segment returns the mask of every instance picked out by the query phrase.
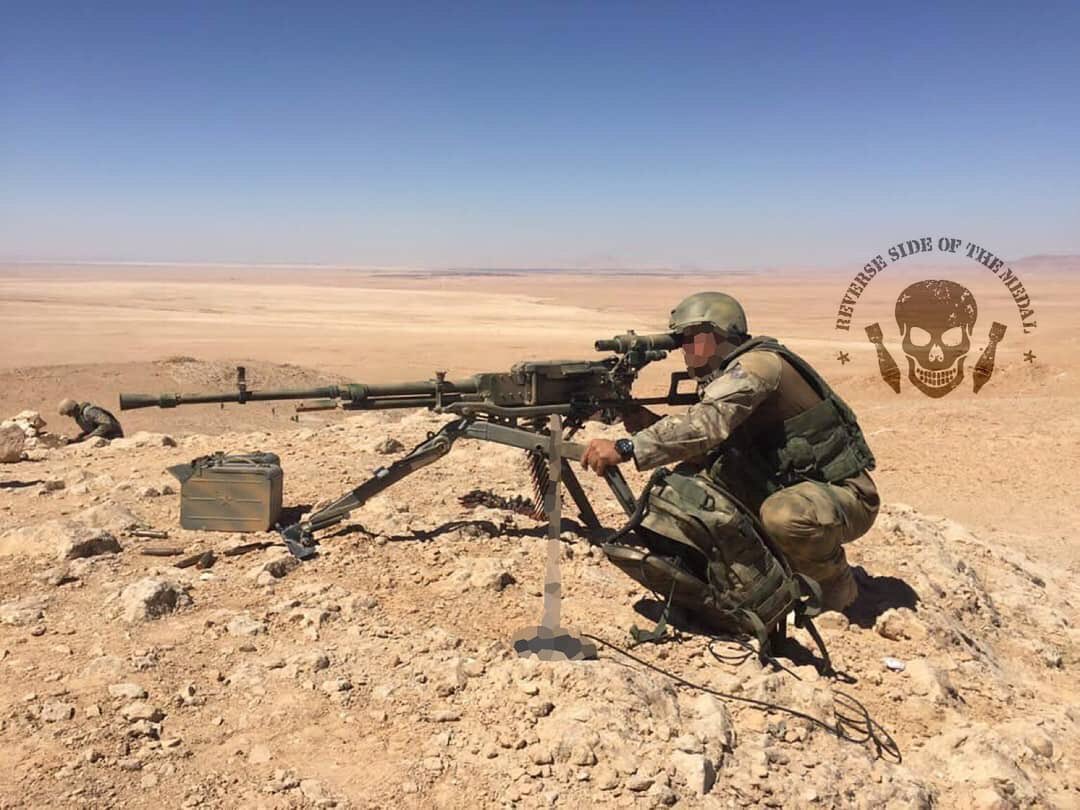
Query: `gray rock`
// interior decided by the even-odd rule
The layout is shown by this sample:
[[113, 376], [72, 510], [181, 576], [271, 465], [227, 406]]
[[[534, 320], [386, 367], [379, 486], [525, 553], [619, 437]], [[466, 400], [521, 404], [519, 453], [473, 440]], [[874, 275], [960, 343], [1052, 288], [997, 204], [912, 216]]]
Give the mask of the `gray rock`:
[[936, 703], [944, 703], [954, 697], [956, 693], [947, 674], [931, 664], [925, 659], [918, 658], [906, 663], [905, 671], [908, 677], [912, 693], [918, 696], [927, 698]]
[[971, 797], [971, 802], [970, 807], [974, 810], [1015, 810], [1017, 804], [1003, 796], [995, 787], [985, 787], [974, 791]]
[[659, 784], [655, 784], [648, 792], [649, 797], [653, 799], [656, 804], [669, 807], [675, 805], [678, 801], [678, 797], [676, 793], [667, 786]]
[[176, 704], [180, 706], [197, 706], [202, 705], [206, 702], [202, 697], [197, 695], [197, 689], [194, 683], [188, 683], [179, 690], [175, 698]]
[[121, 547], [115, 536], [110, 531], [99, 529], [89, 529], [78, 531], [62, 538], [57, 547], [59, 561], [65, 561], [121, 552]]
[[374, 450], [380, 454], [391, 454], [400, 452], [405, 449], [404, 445], [399, 441], [392, 437], [388, 437], [375, 445]]
[[599, 789], [605, 791], [612, 790], [618, 786], [619, 782], [619, 777], [617, 772], [611, 767], [607, 765], [600, 765], [593, 773], [593, 782]]
[[0, 605], [0, 623], [17, 626], [25, 626], [36, 622], [43, 618], [47, 600], [42, 597], [29, 597], [21, 600]]
[[[70, 538], [82, 538], [95, 532], [105, 531], [116, 534], [140, 524], [139, 519], [129, 511], [113, 504], [102, 504], [83, 510], [75, 519], [59, 518], [0, 532], [0, 554], [33, 555], [53, 553], [57, 546], [59, 537], [64, 543]], [[71, 494], [79, 494], [73, 486]]]
[[75, 713], [75, 709], [74, 705], [54, 701], [43, 704], [41, 711], [41, 719], [45, 722], [52, 723], [64, 721], [72, 719]]
[[716, 779], [715, 769], [711, 761], [701, 754], [688, 753], [681, 751], [674, 751], [671, 757], [671, 761], [675, 768], [676, 772], [694, 793], [700, 796], [704, 795], [710, 791]]
[[47, 585], [55, 587], [74, 582], [79, 580], [79, 574], [74, 571], [70, 565], [63, 563], [59, 565], [51, 567], [35, 575], [35, 581]]
[[692, 700], [691, 706], [697, 717], [691, 724], [692, 731], [703, 741], [713, 741], [726, 750], [733, 750], [735, 743], [735, 733], [728, 708], [715, 697], [708, 694], [701, 694]]
[[112, 684], [108, 688], [109, 693], [112, 697], [132, 701], [142, 700], [148, 696], [146, 690], [137, 684], [130, 682]]
[[579, 745], [574, 748], [571, 753], [570, 760], [571, 764], [581, 767], [591, 767], [597, 763], [597, 759], [591, 747], [584, 745]]
[[22, 460], [26, 445], [26, 433], [16, 425], [0, 428], [0, 463], [15, 463]]
[[227, 632], [231, 635], [253, 637], [266, 633], [267, 627], [265, 623], [255, 619], [245, 614], [240, 614], [231, 619], [226, 626]]
[[126, 705], [121, 709], [121, 715], [127, 720], [132, 722], [143, 720], [154, 723], [160, 722], [165, 717], [165, 713], [159, 708], [155, 707], [148, 703], [141, 701], [137, 701]]
[[538, 699], [529, 700], [528, 707], [529, 712], [535, 717], [539, 718], [546, 717], [551, 714], [555, 707], [552, 702]]
[[438, 697], [446, 697], [464, 688], [468, 680], [463, 668], [463, 660], [459, 657], [453, 657], [440, 668], [436, 690]]
[[[284, 577], [291, 571], [299, 566], [299, 560], [290, 554], [282, 554], [257, 565], [249, 571], [249, 577], [259, 584], [268, 583]], [[269, 575], [263, 578], [263, 574]]]
[[288, 664], [295, 666], [298, 672], [302, 672], [306, 671], [315, 672], [327, 669], [330, 665], [330, 660], [328, 656], [324, 651], [318, 650], [309, 650], [289, 657]]
[[654, 784], [655, 778], [639, 774], [631, 777], [626, 781], [626, 787], [630, 790], [636, 792], [643, 792], [649, 789]]
[[692, 734], [687, 734], [679, 737], [674, 741], [673, 745], [676, 750], [689, 754], [702, 754], [704, 751], [704, 745], [699, 737]]
[[15, 422], [29, 432], [38, 433], [48, 424], [41, 416], [39, 412], [29, 409], [25, 409], [14, 416], [11, 421]]
[[111, 682], [115, 683], [119, 677], [123, 677], [126, 667], [123, 660], [116, 656], [108, 655], [102, 655], [91, 660], [83, 669], [80, 674], [81, 679], [90, 685], [99, 685], [103, 686]]
[[890, 608], [880, 615], [875, 623], [875, 631], [884, 638], [895, 641], [906, 639], [907, 640], [920, 641], [926, 639], [929, 633], [928, 629], [910, 608]]
[[133, 623], [155, 619], [184, 607], [190, 606], [191, 599], [183, 588], [167, 580], [149, 577], [127, 586], [120, 595], [121, 613], [125, 621]]
[[1047, 667], [1059, 669], [1063, 668], [1064, 660], [1061, 651], [1050, 647], [1046, 647], [1041, 650], [1040, 654], [1043, 662]]
[[475, 558], [462, 561], [461, 566], [447, 578], [448, 585], [453, 589], [459, 592], [464, 592], [471, 589], [478, 590], [499, 592], [516, 581], [504, 561], [493, 558]]
[[330, 694], [349, 691], [353, 688], [352, 682], [345, 678], [337, 678], [324, 681], [320, 687], [323, 692]]
[[265, 788], [266, 792], [271, 793], [277, 793], [291, 790], [300, 786], [300, 781], [294, 772], [290, 770], [280, 769], [275, 771], [272, 779]]
[[334, 807], [338, 803], [330, 795], [321, 781], [308, 779], [300, 781], [299, 788], [302, 794], [317, 807]]
[[552, 764], [554, 761], [553, 755], [550, 748], [546, 746], [535, 746], [529, 750], [528, 756], [531, 762], [535, 765], [539, 766]]
[[161, 727], [160, 723], [153, 722], [143, 719], [132, 722], [127, 731], [128, 738], [138, 738], [142, 737], [156, 740], [160, 738]]

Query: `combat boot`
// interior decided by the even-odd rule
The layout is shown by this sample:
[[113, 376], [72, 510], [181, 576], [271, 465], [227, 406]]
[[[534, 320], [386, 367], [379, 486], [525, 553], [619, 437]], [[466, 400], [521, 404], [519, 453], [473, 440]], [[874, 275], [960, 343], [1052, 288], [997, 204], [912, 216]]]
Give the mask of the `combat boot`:
[[822, 592], [822, 610], [827, 611], [841, 612], [855, 602], [859, 592], [853, 573], [849, 565], [845, 561], [840, 572], [819, 582]]

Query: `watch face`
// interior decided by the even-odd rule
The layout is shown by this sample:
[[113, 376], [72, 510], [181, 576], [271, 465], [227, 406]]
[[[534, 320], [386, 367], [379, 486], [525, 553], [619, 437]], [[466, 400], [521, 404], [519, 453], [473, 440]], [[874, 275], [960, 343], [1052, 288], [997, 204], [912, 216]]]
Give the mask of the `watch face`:
[[616, 441], [615, 444], [616, 451], [625, 459], [629, 459], [633, 454], [633, 444], [631, 440], [623, 438]]

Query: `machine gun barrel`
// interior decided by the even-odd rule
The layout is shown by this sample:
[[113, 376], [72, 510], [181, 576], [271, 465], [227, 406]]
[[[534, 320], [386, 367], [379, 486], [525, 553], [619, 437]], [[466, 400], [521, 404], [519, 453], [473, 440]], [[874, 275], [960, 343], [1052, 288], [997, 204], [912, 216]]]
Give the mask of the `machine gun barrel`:
[[120, 393], [120, 410], [129, 410], [149, 407], [172, 408], [180, 405], [233, 402], [243, 404], [247, 402], [301, 399], [326, 399], [339, 397], [340, 389], [336, 386], [309, 389], [231, 392], [213, 393], [164, 393], [160, 394]]
[[354, 383], [338, 386], [326, 386], [307, 389], [248, 390], [243, 369], [238, 367], [237, 390], [232, 392], [139, 394], [135, 393], [120, 393], [120, 410], [128, 410], [151, 407], [170, 408], [188, 404], [229, 403], [244, 404], [248, 402], [292, 400], [342, 400], [343, 407], [351, 409], [377, 409], [423, 407], [438, 401], [449, 403], [457, 401], [467, 394], [476, 394], [478, 382], [472, 378], [459, 382], [442, 379], [407, 383], [376, 385]]

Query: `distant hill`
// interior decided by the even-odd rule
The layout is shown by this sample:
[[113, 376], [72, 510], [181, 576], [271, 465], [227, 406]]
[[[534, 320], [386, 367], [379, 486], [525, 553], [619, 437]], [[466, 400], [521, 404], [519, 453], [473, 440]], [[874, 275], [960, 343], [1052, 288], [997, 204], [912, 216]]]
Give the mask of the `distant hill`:
[[1080, 272], [1080, 255], [1068, 254], [1055, 255], [1045, 254], [1041, 254], [1014, 260], [1011, 264], [1014, 268], [1019, 267], [1026, 269], [1037, 270], [1041, 272]]

